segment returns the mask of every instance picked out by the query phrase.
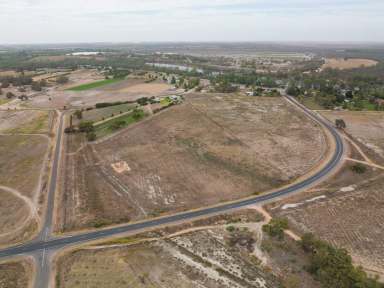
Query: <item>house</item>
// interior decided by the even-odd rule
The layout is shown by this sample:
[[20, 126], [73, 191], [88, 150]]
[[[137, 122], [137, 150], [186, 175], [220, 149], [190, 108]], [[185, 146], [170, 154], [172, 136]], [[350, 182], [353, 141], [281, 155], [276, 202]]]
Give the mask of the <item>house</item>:
[[173, 95], [169, 96], [169, 98], [173, 103], [177, 104], [182, 102], [182, 97], [177, 95]]

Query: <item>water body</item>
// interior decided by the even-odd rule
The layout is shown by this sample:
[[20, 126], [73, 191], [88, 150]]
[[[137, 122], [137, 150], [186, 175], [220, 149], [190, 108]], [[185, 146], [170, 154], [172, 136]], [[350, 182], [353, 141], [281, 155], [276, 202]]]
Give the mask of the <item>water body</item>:
[[73, 53], [68, 54], [66, 55], [73, 56], [91, 56], [100, 54], [102, 52], [75, 52]]
[[177, 70], [190, 72], [195, 71], [199, 73], [204, 73], [204, 71], [203, 69], [195, 68], [188, 66], [172, 64], [160, 63], [146, 63], [146, 65], [150, 65], [150, 66], [162, 68], [175, 69]]

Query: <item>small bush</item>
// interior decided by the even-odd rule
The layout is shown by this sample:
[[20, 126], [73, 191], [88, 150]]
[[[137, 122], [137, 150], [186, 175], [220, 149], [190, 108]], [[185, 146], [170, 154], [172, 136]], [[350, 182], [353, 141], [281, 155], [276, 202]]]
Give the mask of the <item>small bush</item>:
[[361, 174], [365, 173], [367, 169], [366, 166], [362, 165], [364, 164], [358, 163], [354, 165], [351, 168], [351, 169], [354, 173]]
[[111, 127], [112, 130], [117, 130], [125, 126], [126, 124], [127, 123], [123, 120], [120, 120], [113, 122], [110, 127]]
[[226, 229], [228, 232], [232, 232], [235, 231], [235, 227], [231, 225], [232, 226], [227, 226]]
[[91, 142], [91, 141], [95, 141], [96, 140], [96, 136], [95, 132], [89, 132], [86, 134], [87, 140]]
[[279, 239], [283, 239], [284, 237], [284, 230], [287, 229], [288, 229], [288, 220], [284, 218], [274, 218], [267, 224], [262, 226], [263, 231], [272, 237], [276, 237]]
[[84, 122], [80, 122], [79, 127], [79, 131], [82, 132], [86, 132], [86, 133], [94, 131], [94, 129], [93, 122], [91, 121], [82, 121]]

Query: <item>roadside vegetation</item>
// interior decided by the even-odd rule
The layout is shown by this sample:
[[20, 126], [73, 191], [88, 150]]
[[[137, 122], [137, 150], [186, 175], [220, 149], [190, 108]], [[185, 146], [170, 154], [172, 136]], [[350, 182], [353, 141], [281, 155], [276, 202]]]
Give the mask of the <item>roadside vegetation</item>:
[[307, 268], [310, 273], [321, 283], [324, 288], [330, 287], [347, 288], [380, 288], [384, 287], [384, 284], [379, 283], [376, 279], [371, 278], [359, 267], [355, 267], [352, 263], [352, 258], [345, 249], [336, 248], [324, 241], [318, 239], [312, 234], [304, 234], [301, 242], [301, 246], [305, 252], [309, 254], [310, 258], [310, 263]]
[[144, 111], [140, 109], [136, 109], [131, 112], [131, 113], [118, 117], [106, 121], [94, 127], [94, 132], [96, 136], [96, 138], [100, 138], [108, 135], [119, 130], [128, 126], [143, 119], [145, 115]]

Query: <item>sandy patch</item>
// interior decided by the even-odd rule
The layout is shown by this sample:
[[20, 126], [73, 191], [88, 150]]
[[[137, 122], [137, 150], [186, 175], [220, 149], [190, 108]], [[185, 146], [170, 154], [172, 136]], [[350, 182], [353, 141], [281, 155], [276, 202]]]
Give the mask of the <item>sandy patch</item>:
[[128, 172], [132, 170], [131, 169], [125, 161], [121, 161], [116, 163], [111, 164], [111, 165], [115, 172], [119, 173], [120, 174], [124, 172]]
[[330, 58], [325, 60], [325, 64], [322, 67], [322, 69], [330, 68], [333, 69], [339, 69], [341, 70], [358, 68], [363, 67], [371, 67], [377, 65], [378, 63], [377, 61], [369, 59], [352, 59], [334, 58]]
[[119, 92], [130, 93], [161, 93], [168, 90], [173, 87], [165, 83], [143, 83], [141, 84], [133, 85], [133, 86], [121, 89]]

